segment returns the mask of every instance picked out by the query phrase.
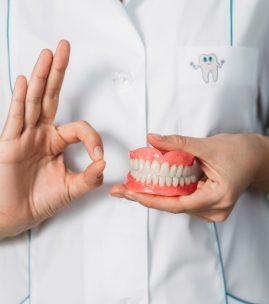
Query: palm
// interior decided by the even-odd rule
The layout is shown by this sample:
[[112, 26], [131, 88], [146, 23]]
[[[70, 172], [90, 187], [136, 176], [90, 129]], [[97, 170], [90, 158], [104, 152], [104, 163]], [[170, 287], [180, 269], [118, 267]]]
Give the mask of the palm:
[[[0, 139], [0, 225], [4, 214], [7, 225], [17, 225], [11, 234], [15, 234], [32, 226], [53, 215], [56, 211], [64, 206], [73, 199], [100, 185], [102, 181], [100, 177], [104, 168], [104, 162], [101, 158], [94, 155], [94, 146], [102, 146], [101, 139], [92, 127], [85, 122], [75, 122], [56, 128], [53, 123], [57, 109], [60, 87], [64, 77], [64, 72], [67, 66], [69, 54], [69, 45], [65, 42], [61, 43], [53, 59], [46, 51], [40, 57], [36, 65], [27, 89], [26, 81], [23, 77], [19, 77], [16, 83], [9, 115], [2, 135]], [[65, 167], [63, 154], [66, 147], [79, 141], [83, 142], [90, 156], [94, 162], [83, 172], [75, 173]]]

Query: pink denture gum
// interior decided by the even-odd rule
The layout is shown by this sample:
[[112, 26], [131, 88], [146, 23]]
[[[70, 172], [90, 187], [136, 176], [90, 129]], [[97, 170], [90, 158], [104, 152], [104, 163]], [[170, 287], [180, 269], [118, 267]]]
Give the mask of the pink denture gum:
[[129, 152], [130, 166], [130, 170], [127, 176], [125, 183], [126, 188], [132, 191], [165, 196], [175, 196], [188, 195], [194, 192], [197, 187], [197, 179], [193, 172], [193, 166], [195, 157], [189, 153], [177, 150], [177, 151], [164, 152], [154, 148], [146, 147], [144, 148], [140, 148]]

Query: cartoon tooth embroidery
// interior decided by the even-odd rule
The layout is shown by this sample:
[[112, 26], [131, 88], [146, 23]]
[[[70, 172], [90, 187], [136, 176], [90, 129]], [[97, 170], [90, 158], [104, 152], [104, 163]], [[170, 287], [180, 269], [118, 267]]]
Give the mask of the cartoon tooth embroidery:
[[196, 65], [192, 62], [189, 64], [196, 70], [200, 68], [202, 72], [203, 79], [205, 83], [209, 83], [210, 73], [212, 76], [212, 78], [214, 82], [217, 82], [218, 80], [218, 69], [222, 68], [222, 67], [225, 62], [223, 59], [219, 64], [217, 56], [214, 54], [203, 54], [199, 56], [199, 65]]
[[126, 188], [133, 191], [150, 194], [166, 196], [173, 196], [188, 195], [192, 193], [196, 190], [198, 182], [198, 177], [194, 171], [193, 167], [195, 158], [194, 156], [186, 152], [178, 150], [176, 151], [163, 152], [155, 148], [147, 147], [129, 151], [130, 166], [130, 170], [128, 173], [125, 183]]

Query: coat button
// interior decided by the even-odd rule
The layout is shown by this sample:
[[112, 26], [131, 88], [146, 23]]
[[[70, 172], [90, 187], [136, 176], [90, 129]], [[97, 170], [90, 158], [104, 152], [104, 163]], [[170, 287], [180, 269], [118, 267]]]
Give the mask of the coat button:
[[129, 73], [122, 71], [118, 71], [114, 73], [112, 80], [115, 85], [120, 87], [125, 88], [129, 87], [132, 83], [132, 77]]

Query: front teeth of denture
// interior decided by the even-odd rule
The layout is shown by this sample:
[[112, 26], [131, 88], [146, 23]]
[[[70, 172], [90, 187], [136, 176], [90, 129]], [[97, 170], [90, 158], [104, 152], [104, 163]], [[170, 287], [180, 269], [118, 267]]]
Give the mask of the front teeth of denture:
[[175, 177], [176, 175], [177, 169], [177, 165], [173, 165], [173, 167], [172, 165], [169, 172], [169, 176], [171, 177]]
[[192, 175], [192, 167], [180, 165], [178, 166], [175, 164], [170, 167], [168, 162], [161, 164], [156, 160], [151, 161], [140, 158], [141, 159], [130, 159], [130, 166], [131, 168], [130, 173], [133, 178], [138, 182], [162, 186], [175, 187], [187, 185], [198, 182], [196, 176]]
[[156, 176], [154, 173], [153, 178], [153, 185], [156, 185], [154, 186], [158, 185], [159, 178], [157, 174]]
[[158, 161], [156, 160], [155, 159], [152, 163], [151, 167], [150, 172], [151, 173], [155, 175], [159, 175], [160, 167], [160, 165]]
[[167, 163], [163, 163], [160, 169], [160, 171], [159, 175], [162, 176], [168, 176], [169, 174], [169, 163], [165, 162]]

